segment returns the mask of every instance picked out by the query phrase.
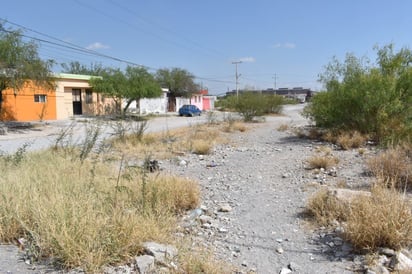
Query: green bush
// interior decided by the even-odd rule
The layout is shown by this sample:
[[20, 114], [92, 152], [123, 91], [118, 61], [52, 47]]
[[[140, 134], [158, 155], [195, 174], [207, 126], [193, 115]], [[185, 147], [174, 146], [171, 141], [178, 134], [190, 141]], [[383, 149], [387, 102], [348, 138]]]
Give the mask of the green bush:
[[326, 68], [320, 79], [325, 84], [327, 91], [318, 93], [312, 98], [311, 103], [304, 109], [304, 114], [315, 122], [317, 126], [332, 129], [358, 131], [369, 135], [381, 142], [397, 142], [408, 137], [412, 132], [412, 126], [411, 122], [412, 116], [410, 105], [412, 101], [412, 69], [410, 65], [412, 61], [412, 51], [403, 49], [397, 53], [392, 52], [394, 46], [390, 45], [378, 50], [377, 66], [369, 66], [367, 60], [348, 54], [343, 64], [334, 59]]
[[262, 116], [266, 114], [274, 113], [279, 114], [282, 110], [284, 101], [283, 97], [276, 95], [265, 95], [260, 93], [252, 92], [244, 92], [237, 96], [229, 96], [224, 99], [220, 100], [217, 106], [223, 109], [228, 110], [233, 110], [239, 112], [242, 116], [245, 121], [252, 121], [256, 117]]

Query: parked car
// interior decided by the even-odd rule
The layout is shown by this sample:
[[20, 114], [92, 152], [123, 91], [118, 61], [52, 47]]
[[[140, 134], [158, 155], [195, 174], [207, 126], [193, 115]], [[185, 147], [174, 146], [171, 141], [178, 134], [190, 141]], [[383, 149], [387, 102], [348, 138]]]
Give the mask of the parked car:
[[193, 105], [183, 105], [179, 110], [179, 115], [182, 116], [199, 116], [201, 115], [201, 111], [197, 106]]

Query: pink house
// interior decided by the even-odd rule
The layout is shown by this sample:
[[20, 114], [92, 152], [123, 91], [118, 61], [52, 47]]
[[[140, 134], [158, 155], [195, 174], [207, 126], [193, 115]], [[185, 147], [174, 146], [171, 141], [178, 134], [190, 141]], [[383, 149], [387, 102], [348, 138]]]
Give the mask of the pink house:
[[214, 109], [214, 103], [216, 100], [216, 96], [214, 96], [208, 95], [208, 90], [201, 90], [200, 93], [202, 96], [203, 101], [201, 109], [205, 111], [212, 110]]

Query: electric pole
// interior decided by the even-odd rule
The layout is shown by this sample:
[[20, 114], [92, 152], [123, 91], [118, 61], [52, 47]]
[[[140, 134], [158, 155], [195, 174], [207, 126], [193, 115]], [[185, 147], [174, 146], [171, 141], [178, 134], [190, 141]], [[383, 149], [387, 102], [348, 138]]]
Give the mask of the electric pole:
[[239, 81], [238, 83], [238, 80], [240, 76], [240, 74], [238, 74], [238, 64], [242, 63], [242, 61], [233, 61], [232, 64], [235, 64], [235, 72], [236, 88], [236, 93], [237, 97], [239, 96], [238, 85]]
[[274, 81], [274, 88], [276, 91], [277, 78], [277, 74], [275, 73], [273, 77]]

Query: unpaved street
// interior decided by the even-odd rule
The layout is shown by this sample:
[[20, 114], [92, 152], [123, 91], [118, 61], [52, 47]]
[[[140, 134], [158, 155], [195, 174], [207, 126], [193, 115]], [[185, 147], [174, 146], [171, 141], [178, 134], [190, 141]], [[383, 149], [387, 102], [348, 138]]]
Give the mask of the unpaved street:
[[[198, 222], [183, 224], [189, 236], [202, 246], [214, 251], [218, 258], [232, 264], [238, 269], [238, 273], [257, 273], [261, 274], [284, 273], [353, 273], [356, 257], [351, 254], [351, 248], [333, 233], [315, 231], [307, 226], [301, 214], [309, 195], [315, 190], [308, 187], [316, 180], [310, 172], [304, 169], [304, 160], [314, 153], [317, 143], [297, 137], [290, 132], [293, 127], [304, 125], [308, 122], [299, 114], [304, 105], [286, 106], [283, 116], [275, 116], [267, 117], [265, 123], [255, 124], [249, 131], [234, 133], [231, 143], [216, 146], [212, 154], [201, 156], [189, 154], [180, 157], [179, 161], [174, 160], [161, 162], [161, 167], [169, 172], [192, 178], [200, 182], [202, 193], [202, 215], [208, 218], [206, 223]], [[0, 256], [4, 253], [6, 259], [0, 260], [0, 273], [42, 273], [39, 268], [31, 270], [21, 262], [17, 262], [16, 255], [10, 248], [0, 249]], [[175, 120], [187, 125], [199, 121], [192, 118], [171, 117], [167, 118], [162, 117], [151, 121], [150, 131], [165, 130], [165, 122], [169, 128], [174, 127]], [[357, 167], [358, 158], [346, 151], [346, 155], [340, 165], [348, 167]], [[357, 176], [357, 171], [347, 173], [347, 169], [338, 169], [338, 176], [345, 172], [351, 176]], [[278, 131], [279, 125], [288, 125], [289, 131]], [[21, 140], [17, 138], [13, 140], [7, 140], [8, 144]], [[47, 136], [35, 138], [53, 138], [54, 134]], [[1, 140], [3, 150], [5, 142]], [[221, 211], [222, 206], [228, 207]], [[181, 165], [182, 159], [186, 164]]]

